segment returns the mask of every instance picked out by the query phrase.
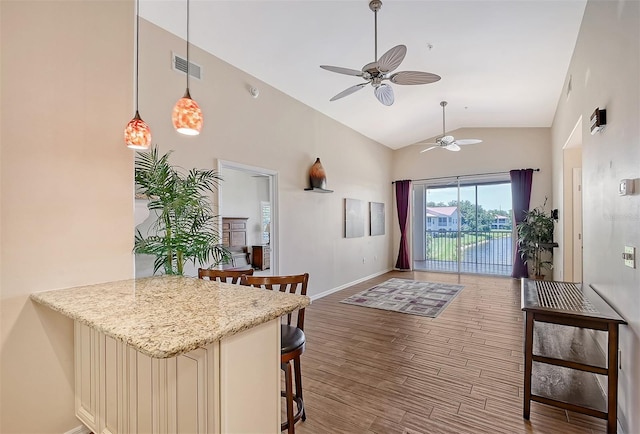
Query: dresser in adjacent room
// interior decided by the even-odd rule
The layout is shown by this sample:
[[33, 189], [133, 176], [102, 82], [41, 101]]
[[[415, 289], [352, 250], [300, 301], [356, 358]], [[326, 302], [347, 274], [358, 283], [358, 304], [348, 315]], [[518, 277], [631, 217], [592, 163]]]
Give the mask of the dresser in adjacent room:
[[253, 245], [252, 248], [252, 264], [255, 269], [261, 270], [265, 270], [270, 268], [270, 245]]
[[247, 242], [247, 226], [248, 218], [244, 217], [222, 217], [222, 244], [230, 250], [231, 256], [229, 263], [223, 265], [223, 268], [242, 268], [249, 265]]

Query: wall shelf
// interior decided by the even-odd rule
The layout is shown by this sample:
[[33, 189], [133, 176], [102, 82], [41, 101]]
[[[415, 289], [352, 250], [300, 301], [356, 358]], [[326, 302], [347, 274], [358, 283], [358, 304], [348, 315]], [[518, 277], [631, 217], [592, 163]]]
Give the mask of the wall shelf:
[[319, 193], [331, 193], [335, 191], [321, 188], [313, 187], [309, 187], [311, 188], [306, 188], [303, 190], [307, 191], [311, 191]]

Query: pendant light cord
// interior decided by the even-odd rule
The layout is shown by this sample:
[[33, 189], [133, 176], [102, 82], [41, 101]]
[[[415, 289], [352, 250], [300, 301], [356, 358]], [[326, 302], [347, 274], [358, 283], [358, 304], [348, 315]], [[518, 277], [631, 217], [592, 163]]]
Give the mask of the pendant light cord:
[[140, 0], [136, 0], [136, 55], [135, 78], [136, 82], [135, 101], [135, 105], [136, 113], [138, 113], [138, 104], [139, 96], [138, 98], [139, 88], [139, 81], [138, 77], [139, 73], [139, 29], [140, 25], [139, 14], [139, 6]]
[[189, 79], [190, 71], [189, 50], [189, 28], [190, 8], [190, 4], [189, 0], [187, 0], [187, 32], [186, 39], [187, 45], [186, 49], [187, 57], [187, 92], [189, 89]]

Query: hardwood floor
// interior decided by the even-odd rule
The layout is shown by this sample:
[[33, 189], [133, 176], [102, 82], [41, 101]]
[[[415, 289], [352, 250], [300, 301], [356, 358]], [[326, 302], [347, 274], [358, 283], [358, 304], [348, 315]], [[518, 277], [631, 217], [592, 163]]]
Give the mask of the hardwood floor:
[[545, 433], [604, 433], [606, 429], [605, 421], [532, 402], [530, 422], [522, 419], [523, 369], [523, 317], [520, 307], [519, 282], [510, 278], [462, 276], [460, 283], [466, 287], [441, 315], [435, 319], [345, 304], [339, 300], [393, 277], [457, 283], [457, 275], [416, 272], [391, 272], [315, 301], [306, 310], [305, 332], [307, 337], [307, 350], [302, 356], [303, 386], [307, 420], [295, 425], [298, 434], [323, 433]]

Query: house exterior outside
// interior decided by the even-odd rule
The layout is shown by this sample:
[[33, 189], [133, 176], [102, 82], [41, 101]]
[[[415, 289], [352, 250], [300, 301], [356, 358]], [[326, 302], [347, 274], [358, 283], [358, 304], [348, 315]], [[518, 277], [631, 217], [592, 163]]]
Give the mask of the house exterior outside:
[[512, 225], [511, 224], [511, 218], [506, 216], [499, 215], [495, 215], [494, 218], [493, 222], [491, 224], [491, 229], [494, 230], [507, 230], [511, 229]]
[[426, 207], [426, 231], [457, 231], [458, 227], [459, 211], [457, 207]]

